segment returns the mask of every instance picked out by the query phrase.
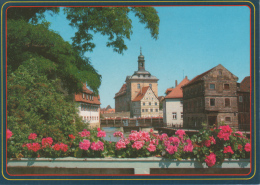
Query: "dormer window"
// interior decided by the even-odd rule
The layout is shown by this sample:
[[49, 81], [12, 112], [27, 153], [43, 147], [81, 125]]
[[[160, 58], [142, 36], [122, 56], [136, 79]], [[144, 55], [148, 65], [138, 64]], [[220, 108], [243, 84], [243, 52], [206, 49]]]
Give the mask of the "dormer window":
[[85, 93], [82, 93], [82, 97], [84, 100], [85, 96]]
[[88, 95], [87, 93], [86, 98], [88, 101]]

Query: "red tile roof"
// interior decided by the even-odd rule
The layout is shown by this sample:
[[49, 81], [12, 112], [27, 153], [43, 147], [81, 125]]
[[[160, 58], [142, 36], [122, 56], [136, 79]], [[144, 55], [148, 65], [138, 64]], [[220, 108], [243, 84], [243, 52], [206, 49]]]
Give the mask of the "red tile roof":
[[177, 85], [169, 94], [165, 96], [165, 99], [179, 98], [183, 98], [183, 94], [182, 87], [183, 86], [191, 81], [188, 80], [190, 79], [184, 78], [181, 83]]
[[123, 84], [120, 90], [118, 90], [120, 91], [116, 93], [114, 98], [119, 97], [117, 96], [122, 96], [122, 95], [126, 94], [126, 90], [127, 88], [126, 84]]
[[250, 76], [248, 76], [244, 78], [240, 84], [240, 91], [245, 92], [250, 92]]
[[137, 95], [132, 101], [140, 101], [142, 99], [149, 88], [149, 86], [145, 86], [147, 87], [142, 87], [142, 88], [138, 94]]
[[85, 95], [83, 99], [82, 94], [83, 93], [75, 94], [75, 101], [78, 102], [82, 102], [91, 104], [95, 104], [99, 105], [101, 104], [99, 100], [99, 96], [97, 97], [98, 96], [93, 96], [93, 93], [93, 92], [89, 90], [86, 86], [86, 84], [84, 84], [83, 87], [83, 92], [89, 95], [90, 95], [92, 95], [93, 97], [93, 101], [92, 99], [91, 101], [88, 95], [88, 99], [87, 100]]
[[166, 95], [171, 92], [174, 88], [168, 88], [165, 93], [166, 93]]

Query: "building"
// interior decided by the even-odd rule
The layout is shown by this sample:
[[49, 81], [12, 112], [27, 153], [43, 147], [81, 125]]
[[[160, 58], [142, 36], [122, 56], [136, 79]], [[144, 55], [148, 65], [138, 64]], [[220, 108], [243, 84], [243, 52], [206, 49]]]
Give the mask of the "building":
[[238, 123], [239, 129], [246, 130], [250, 130], [250, 76], [248, 76], [243, 79], [240, 84], [238, 83], [237, 95], [238, 113]]
[[217, 125], [221, 122], [229, 125], [233, 127], [238, 127], [238, 117], [237, 94], [237, 82], [238, 78], [220, 64], [219, 65], [193, 78], [190, 82], [183, 86], [183, 101], [184, 127], [189, 128], [201, 127], [201, 123], [205, 123], [209, 126]]
[[163, 103], [163, 119], [167, 126], [179, 127], [183, 125], [183, 97], [182, 86], [183, 86], [189, 82], [187, 76], [179, 83], [181, 84], [177, 84], [177, 80], [175, 83], [175, 88], [172, 88], [169, 93], [169, 88], [165, 91], [168, 93], [165, 97]]
[[106, 108], [102, 108], [100, 112], [102, 114], [111, 113], [115, 113], [115, 109], [112, 109], [110, 105], [109, 104]]
[[138, 57], [138, 70], [134, 72], [135, 73], [131, 76], [127, 76], [125, 82], [121, 88], [115, 95], [114, 100], [115, 98], [115, 111], [117, 112], [126, 111], [130, 111], [130, 115], [133, 116], [132, 102], [140, 92], [144, 86], [145, 87], [150, 86], [151, 90], [152, 90], [156, 97], [158, 97], [158, 79], [154, 76], [152, 76], [150, 72], [145, 70], [145, 62], [143, 54], [142, 56], [142, 51], [140, 51], [140, 55]]
[[94, 96], [93, 92], [89, 90], [86, 86], [86, 84], [84, 84], [83, 87], [83, 92], [81, 93], [75, 94], [75, 101], [78, 102], [78, 106], [79, 114], [86, 123], [89, 123], [89, 126], [92, 128], [96, 127], [100, 127], [100, 100], [99, 96]]
[[159, 115], [159, 101], [155, 94], [149, 85], [148, 87], [142, 87], [141, 89], [135, 98], [132, 102], [132, 112], [131, 110], [132, 115], [129, 116], [134, 117], [158, 117]]

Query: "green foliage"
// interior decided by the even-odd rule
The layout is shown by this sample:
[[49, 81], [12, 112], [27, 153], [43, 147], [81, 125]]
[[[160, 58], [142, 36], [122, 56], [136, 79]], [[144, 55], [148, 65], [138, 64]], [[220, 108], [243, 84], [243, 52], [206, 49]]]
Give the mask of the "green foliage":
[[151, 34], [152, 38], [157, 39], [159, 32], [159, 23], [160, 21], [156, 11], [153, 7], [113, 7], [87, 7], [83, 8], [79, 7], [75, 8], [68, 7], [64, 9], [64, 13], [67, 15], [67, 19], [70, 21], [70, 25], [78, 30], [73, 38], [73, 45], [76, 49], [82, 53], [89, 51], [93, 51], [95, 44], [92, 42], [93, 38], [93, 34], [98, 33], [104, 36], [108, 36], [107, 46], [112, 47], [115, 52], [121, 53], [125, 50], [127, 50], [127, 46], [125, 44], [125, 39], [129, 39], [132, 33], [132, 21], [129, 17], [129, 12], [135, 13], [135, 16], [139, 18], [139, 23], [145, 24], [145, 28], [149, 29]]
[[62, 141], [67, 138], [68, 134], [76, 133], [76, 123], [79, 128], [83, 124], [78, 116], [75, 106], [72, 102], [65, 101], [62, 92], [59, 90], [61, 85], [59, 80], [48, 80], [46, 75], [39, 69], [48, 69], [55, 70], [55, 65], [51, 65], [52, 62], [42, 58], [35, 58], [25, 62], [13, 73], [8, 76], [8, 94], [7, 98], [8, 104], [7, 108], [8, 112], [8, 128], [11, 129], [16, 136], [16, 141], [23, 141], [23, 139], [31, 133], [35, 133], [40, 137], [44, 137], [51, 136], [56, 141]]

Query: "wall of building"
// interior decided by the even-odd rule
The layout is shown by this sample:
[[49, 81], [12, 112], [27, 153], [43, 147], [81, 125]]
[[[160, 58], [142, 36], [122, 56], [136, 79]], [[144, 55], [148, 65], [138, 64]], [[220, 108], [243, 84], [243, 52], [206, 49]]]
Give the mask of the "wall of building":
[[[82, 103], [78, 103], [79, 116], [81, 116], [84, 121], [89, 124], [91, 128], [96, 127], [100, 127], [100, 109], [99, 105], [95, 105]], [[87, 107], [84, 106], [86, 105]]]
[[115, 98], [115, 111], [118, 112], [126, 111], [130, 111], [130, 102], [126, 100], [129, 98], [127, 98], [127, 94], [125, 94], [120, 96], [119, 96]]
[[[174, 126], [172, 125], [178, 126], [183, 125], [183, 104], [181, 102], [182, 99], [165, 99], [163, 103], [164, 103], [163, 114], [164, 112], [164, 123], [167, 123], [167, 126]], [[174, 116], [173, 118], [173, 113], [176, 113], [176, 119]]]
[[[156, 96], [157, 98], [158, 96], [158, 86], [157, 82], [146, 80], [144, 81], [131, 81], [131, 100], [133, 100], [140, 91], [143, 88], [141, 87], [145, 87], [149, 86], [150, 83], [152, 85], [152, 89]], [[138, 84], [140, 84], [140, 88], [138, 88]]]

